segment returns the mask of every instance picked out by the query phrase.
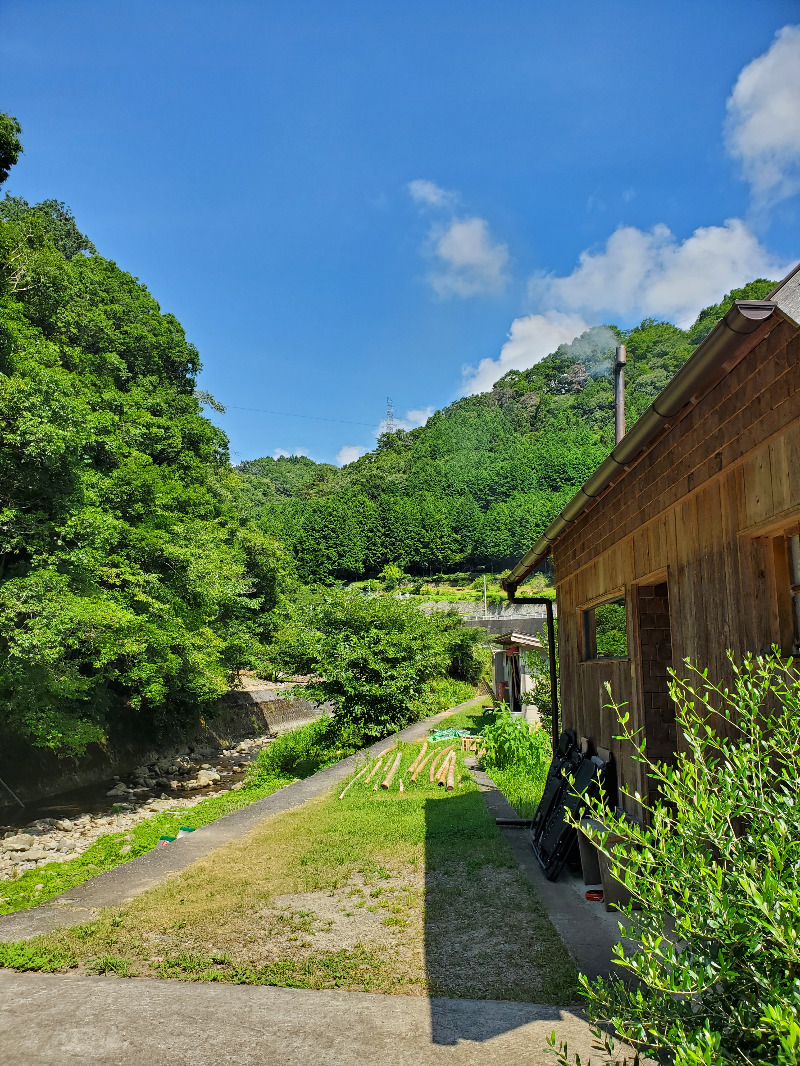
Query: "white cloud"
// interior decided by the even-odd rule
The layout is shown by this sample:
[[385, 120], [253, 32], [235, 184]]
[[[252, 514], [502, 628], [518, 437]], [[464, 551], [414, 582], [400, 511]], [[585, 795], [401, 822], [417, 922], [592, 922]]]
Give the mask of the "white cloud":
[[729, 219], [723, 225], [699, 228], [681, 243], [664, 224], [658, 224], [649, 232], [633, 227], [619, 227], [609, 238], [603, 250], [581, 252], [578, 265], [572, 273], [563, 277], [551, 275], [534, 277], [529, 284], [530, 294], [539, 306], [555, 307], [594, 318], [606, 314], [631, 318], [651, 315], [668, 318], [684, 328], [692, 323], [700, 309], [719, 300], [724, 293], [759, 276], [781, 278], [788, 268], [765, 249], [741, 219]]
[[590, 327], [580, 316], [554, 311], [549, 311], [542, 314], [532, 314], [513, 321], [506, 340], [497, 359], [485, 358], [475, 367], [465, 367], [462, 396], [491, 390], [493, 383], [509, 371], [527, 369], [555, 350], [561, 343], [569, 343]]
[[750, 183], [756, 202], [762, 206], [787, 198], [800, 190], [800, 26], [787, 26], [778, 31], [770, 48], [743, 68], [727, 102], [726, 141], [729, 154], [740, 162], [745, 179]]
[[294, 456], [308, 456], [308, 451], [304, 448], [297, 448], [290, 451], [280, 448], [276, 448], [273, 452], [273, 458], [278, 459], [282, 457], [288, 458]]
[[345, 466], [355, 461], [367, 452], [367, 448], [356, 445], [343, 446], [338, 453], [335, 461], [338, 466]]
[[[434, 412], [435, 408], [432, 405], [422, 409], [412, 409], [407, 411], [405, 417], [395, 417], [394, 422], [394, 428], [409, 431], [413, 429], [424, 425]], [[388, 427], [386, 418], [381, 422], [376, 432], [378, 436], [387, 431]]]
[[458, 193], [443, 189], [428, 179], [417, 179], [407, 184], [407, 188], [415, 204], [421, 209], [434, 208], [441, 209], [451, 216], [448, 223], [437, 222], [430, 227], [425, 252], [436, 264], [426, 279], [440, 298], [460, 297], [465, 298], [502, 292], [508, 281], [506, 270], [509, 259], [507, 245], [493, 240], [487, 221], [479, 217], [454, 218], [454, 212], [460, 199]]
[[432, 251], [439, 264], [427, 277], [437, 295], [443, 298], [456, 297], [464, 298], [501, 292], [509, 281], [506, 272], [509, 257], [507, 245], [493, 241], [486, 220], [477, 217], [453, 220], [445, 229], [436, 227], [431, 231]]
[[458, 194], [444, 189], [428, 179], [416, 179], [408, 183], [407, 188], [415, 204], [422, 206], [453, 208], [458, 201]]

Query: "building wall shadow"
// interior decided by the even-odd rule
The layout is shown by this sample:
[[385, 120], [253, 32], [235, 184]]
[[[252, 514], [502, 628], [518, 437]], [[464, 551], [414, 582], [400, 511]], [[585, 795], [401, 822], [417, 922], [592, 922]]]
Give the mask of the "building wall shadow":
[[[509, 865], [507, 851], [480, 792], [472, 791], [425, 800], [425, 876], [424, 939], [425, 961], [430, 990], [431, 1031], [433, 1044], [453, 1046], [461, 1040], [483, 1042], [536, 1020], [558, 1022], [562, 1017], [561, 1007], [540, 1002], [553, 996], [554, 989], [541, 987], [541, 951], [548, 954], [546, 969], [552, 973], [554, 953], [564, 953], [564, 1008], [575, 998], [569, 993], [571, 975], [575, 974], [563, 944], [548, 924], [544, 942], [540, 942], [541, 913], [531, 901], [526, 884], [521, 890], [520, 869]], [[520, 896], [520, 909], [499, 919], [499, 907], [508, 907]]]

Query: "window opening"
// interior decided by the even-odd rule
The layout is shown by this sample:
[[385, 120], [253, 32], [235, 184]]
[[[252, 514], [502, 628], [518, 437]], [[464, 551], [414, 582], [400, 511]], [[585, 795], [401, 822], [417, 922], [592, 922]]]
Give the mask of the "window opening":
[[628, 658], [627, 619], [626, 597], [619, 597], [597, 605], [583, 612], [584, 628], [585, 659], [589, 660], [609, 658]]
[[794, 628], [794, 641], [792, 649], [792, 655], [800, 655], [800, 533], [788, 537], [789, 549], [790, 583], [792, 603], [792, 612]]

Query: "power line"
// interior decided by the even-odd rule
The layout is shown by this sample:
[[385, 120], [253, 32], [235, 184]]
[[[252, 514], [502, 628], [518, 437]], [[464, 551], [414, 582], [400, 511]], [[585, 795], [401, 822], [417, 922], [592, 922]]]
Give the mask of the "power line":
[[298, 413], [280, 412], [272, 410], [247, 408], [228, 404], [222, 405], [227, 409], [231, 409], [261, 413], [284, 417], [302, 418], [313, 420], [319, 420], [338, 423], [365, 426], [374, 429], [374, 423], [366, 423], [357, 421], [329, 418], [322, 416], [315, 416]]

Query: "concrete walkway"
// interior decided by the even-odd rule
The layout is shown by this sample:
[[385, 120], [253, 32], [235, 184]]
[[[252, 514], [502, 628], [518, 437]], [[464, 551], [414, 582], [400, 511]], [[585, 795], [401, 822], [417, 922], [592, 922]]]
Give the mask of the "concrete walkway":
[[[33, 908], [0, 917], [0, 942], [11, 942], [94, 919], [99, 908], [119, 906], [141, 894], [215, 849], [243, 836], [265, 819], [299, 806], [347, 778], [366, 756], [360, 752], [215, 821], [168, 847], [158, 848], [107, 871]], [[487, 697], [483, 695], [414, 724], [366, 749], [370, 756], [387, 749], [397, 740], [410, 741], [425, 735], [430, 728], [454, 713], [483, 702]]]
[[30, 974], [0, 971], [0, 1063], [16, 1066], [212, 1066], [233, 1062], [238, 1066], [488, 1066], [549, 1066], [554, 1060], [546, 1051], [546, 1038], [554, 1029], [586, 1062], [593, 1042], [587, 1025], [576, 1013], [558, 1008], [510, 1002], [432, 999], [364, 993], [189, 983], [162, 980]]
[[[507, 842], [519, 866], [533, 885], [551, 921], [574, 961], [579, 971], [591, 978], [608, 975], [612, 971], [613, 947], [620, 942], [618, 912], [606, 912], [602, 902], [588, 902], [585, 897], [585, 886], [581, 878], [573, 875], [565, 868], [555, 882], [547, 880], [534, 854], [525, 831], [518, 828], [499, 826], [499, 830]], [[517, 818], [517, 813], [485, 772], [473, 768], [471, 772], [483, 795], [490, 813], [494, 818]]]

